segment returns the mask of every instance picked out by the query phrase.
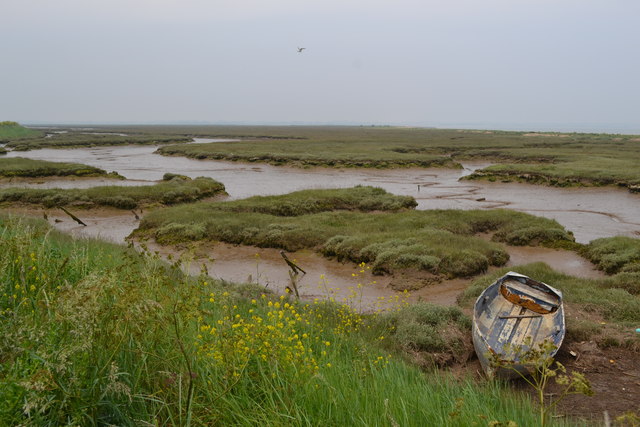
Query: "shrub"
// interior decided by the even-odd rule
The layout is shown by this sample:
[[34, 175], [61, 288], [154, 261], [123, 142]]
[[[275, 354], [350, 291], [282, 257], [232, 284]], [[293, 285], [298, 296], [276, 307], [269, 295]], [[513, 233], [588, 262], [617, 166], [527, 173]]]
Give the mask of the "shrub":
[[168, 181], [172, 180], [176, 178], [180, 180], [185, 180], [183, 181], [191, 180], [191, 178], [185, 175], [172, 173], [165, 173], [163, 176], [163, 181]]

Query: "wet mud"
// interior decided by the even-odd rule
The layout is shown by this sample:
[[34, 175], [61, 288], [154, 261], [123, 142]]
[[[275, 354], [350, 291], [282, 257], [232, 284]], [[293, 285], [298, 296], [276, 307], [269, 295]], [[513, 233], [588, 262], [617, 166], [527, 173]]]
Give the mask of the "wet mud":
[[[424, 301], [444, 305], [455, 305], [457, 296], [470, 284], [471, 279], [457, 279], [435, 282], [428, 275], [415, 272], [393, 276], [375, 276], [365, 268], [364, 272], [354, 263], [329, 259], [311, 250], [303, 250], [287, 255], [305, 270], [306, 274], [298, 276], [298, 288], [303, 299], [329, 298], [359, 306], [367, 310], [402, 299], [408, 302]], [[222, 243], [197, 242], [180, 248], [159, 245], [152, 242], [146, 242], [147, 247], [167, 259], [170, 255], [174, 260], [183, 256], [188, 272], [198, 274], [204, 265], [211, 277], [235, 283], [255, 283], [277, 293], [284, 293], [287, 286], [291, 287], [288, 267], [278, 249], [231, 245]], [[138, 208], [133, 212], [107, 208], [69, 210], [88, 225], [82, 227], [60, 209], [35, 209], [25, 207], [5, 209], [9, 212], [44, 218], [57, 229], [80, 238], [97, 238], [115, 243], [126, 243], [126, 239], [140, 222], [135, 216], [142, 217], [145, 213]], [[544, 262], [557, 271], [577, 277], [588, 278], [605, 277], [589, 261], [570, 251], [537, 247], [523, 247], [505, 246], [511, 257], [507, 265], [517, 270], [517, 266], [534, 262]], [[403, 287], [412, 288], [407, 299], [402, 292], [394, 290]]]
[[[307, 272], [298, 276], [297, 285], [301, 298], [305, 300], [333, 298], [337, 301], [347, 303], [361, 310], [384, 309], [399, 303], [426, 302], [442, 305], [455, 305], [457, 297], [468, 287], [472, 279], [456, 279], [433, 282], [428, 274], [415, 272], [407, 274], [377, 276], [351, 262], [342, 263], [325, 257], [310, 250], [304, 250], [286, 255]], [[288, 267], [278, 249], [206, 243], [192, 245], [188, 248], [177, 249], [147, 242], [148, 248], [166, 258], [170, 255], [174, 260], [182, 256], [190, 273], [197, 274], [205, 269], [211, 277], [238, 283], [254, 283], [280, 294], [285, 293], [286, 286], [293, 290]], [[557, 271], [578, 277], [589, 278], [604, 277], [603, 273], [594, 269], [589, 261], [570, 251], [535, 247], [507, 247], [508, 252], [513, 255], [508, 264], [516, 270], [518, 265], [535, 262], [544, 262]], [[409, 287], [420, 287], [405, 293], [397, 291], [399, 281], [405, 281]]]

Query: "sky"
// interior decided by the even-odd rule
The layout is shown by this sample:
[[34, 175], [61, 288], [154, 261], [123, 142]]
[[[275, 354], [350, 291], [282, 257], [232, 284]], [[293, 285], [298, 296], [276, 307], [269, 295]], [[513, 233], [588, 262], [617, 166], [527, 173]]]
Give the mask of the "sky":
[[318, 0], [0, 0], [0, 119], [31, 123], [166, 123], [359, 124], [559, 130], [640, 130], [640, 1], [631, 0]]

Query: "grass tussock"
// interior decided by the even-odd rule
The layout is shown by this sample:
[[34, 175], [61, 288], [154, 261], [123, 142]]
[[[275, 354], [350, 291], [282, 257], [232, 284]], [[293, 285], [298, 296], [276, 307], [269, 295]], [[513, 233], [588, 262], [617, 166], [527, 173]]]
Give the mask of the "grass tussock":
[[101, 186], [84, 189], [50, 189], [12, 188], [0, 189], [0, 203], [11, 204], [25, 204], [40, 205], [48, 208], [71, 205], [87, 207], [106, 206], [122, 209], [132, 209], [143, 205], [156, 204], [170, 205], [191, 202], [219, 194], [224, 193], [224, 185], [210, 178], [200, 177], [192, 180], [176, 178], [149, 186]]
[[[178, 264], [170, 266], [118, 246], [89, 240], [80, 242], [51, 231], [44, 223], [0, 216], [0, 361], [0, 418], [8, 425], [317, 425], [469, 425], [494, 421], [531, 425], [535, 418], [531, 402], [494, 382], [458, 381], [441, 374], [424, 374], [379, 346], [385, 329], [349, 309], [329, 303], [302, 304], [213, 281], [205, 275], [194, 279], [183, 275]], [[445, 315], [454, 324], [457, 313]], [[439, 324], [427, 314], [424, 322]]]
[[555, 221], [506, 210], [482, 211], [465, 211], [443, 210], [417, 211], [405, 209], [416, 204], [412, 199], [390, 195], [383, 190], [365, 187], [339, 190], [318, 190], [298, 192], [283, 196], [256, 197], [240, 201], [201, 203], [154, 212], [146, 216], [135, 233], [139, 238], [151, 237], [162, 243], [172, 243], [199, 240], [223, 241], [228, 243], [277, 248], [293, 251], [311, 247], [326, 256], [357, 263], [364, 262], [371, 265], [375, 273], [391, 273], [398, 270], [414, 269], [432, 274], [453, 277], [467, 277], [486, 271], [488, 267], [504, 265], [509, 257], [502, 245], [474, 236], [479, 233], [493, 233], [496, 241], [512, 244], [537, 244], [561, 240], [572, 241], [573, 237]]
[[589, 243], [584, 249], [585, 256], [601, 270], [611, 274], [622, 272], [629, 273], [640, 273], [640, 239], [622, 236], [596, 239]]
[[116, 173], [108, 173], [102, 169], [86, 165], [74, 163], [54, 162], [16, 157], [17, 158], [10, 158], [0, 159], [0, 177], [4, 178], [23, 177], [40, 177], [63, 176], [90, 177], [108, 176], [113, 177], [121, 177]]
[[471, 340], [471, 319], [467, 316], [457, 307], [448, 307], [435, 305], [427, 303], [419, 303], [396, 310], [381, 314], [377, 320], [377, 325], [383, 325], [389, 334], [385, 342], [387, 346], [407, 355], [412, 362], [428, 369], [445, 366], [453, 362], [462, 363], [466, 362], [474, 352]]

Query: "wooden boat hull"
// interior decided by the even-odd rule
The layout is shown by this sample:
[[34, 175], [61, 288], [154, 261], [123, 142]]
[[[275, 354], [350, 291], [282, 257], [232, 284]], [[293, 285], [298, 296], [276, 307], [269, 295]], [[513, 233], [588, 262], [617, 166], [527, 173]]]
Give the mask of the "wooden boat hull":
[[[518, 371], [526, 374], [527, 368], [508, 352], [515, 347], [520, 347], [527, 351], [528, 336], [532, 347], [546, 340], [550, 340], [556, 348], [552, 355], [556, 353], [562, 343], [565, 333], [564, 311], [561, 292], [546, 284], [514, 272], [509, 272], [491, 285], [478, 297], [474, 306], [472, 338], [477, 355], [485, 372], [490, 376], [498, 376], [507, 378], [518, 376]], [[509, 369], [496, 369], [491, 366], [490, 353], [496, 354], [503, 359], [512, 360], [516, 371]]]

